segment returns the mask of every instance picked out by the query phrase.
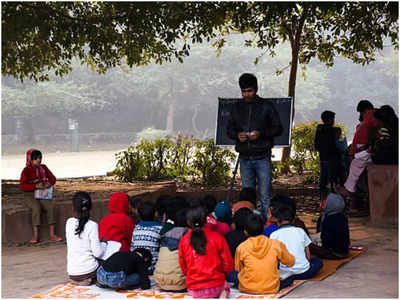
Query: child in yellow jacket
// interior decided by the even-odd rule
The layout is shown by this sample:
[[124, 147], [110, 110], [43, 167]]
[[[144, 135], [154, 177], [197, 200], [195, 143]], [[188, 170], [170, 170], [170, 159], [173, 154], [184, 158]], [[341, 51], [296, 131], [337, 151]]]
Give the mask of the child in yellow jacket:
[[277, 240], [272, 240], [263, 235], [264, 227], [264, 223], [261, 215], [253, 214], [248, 216], [245, 232], [249, 238], [238, 246], [235, 256], [235, 270], [238, 271], [239, 286], [239, 290], [246, 293], [255, 294], [267, 294], [276, 293], [281, 289], [289, 285], [293, 282], [286, 282], [281, 284], [278, 266], [278, 261], [288, 266], [293, 266], [295, 262], [295, 257], [289, 253], [285, 245], [281, 242]]

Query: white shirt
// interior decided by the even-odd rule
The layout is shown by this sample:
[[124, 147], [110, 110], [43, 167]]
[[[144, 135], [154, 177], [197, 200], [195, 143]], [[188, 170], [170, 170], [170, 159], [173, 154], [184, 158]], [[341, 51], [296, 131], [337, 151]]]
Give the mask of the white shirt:
[[273, 232], [270, 236], [271, 239], [276, 239], [284, 243], [286, 247], [291, 254], [295, 256], [295, 263], [293, 267], [288, 267], [280, 263], [280, 277], [285, 279], [289, 275], [296, 274], [300, 274], [305, 272], [310, 268], [310, 264], [306, 256], [305, 249], [311, 242], [310, 238], [307, 235], [303, 229], [298, 227], [292, 226], [286, 226]]
[[74, 233], [79, 223], [78, 219], [74, 217], [67, 219], [66, 226], [67, 254], [67, 271], [69, 275], [82, 275], [90, 273], [97, 269], [98, 263], [95, 257], [101, 257], [103, 251], [100, 245], [98, 230], [98, 224], [95, 222], [90, 220], [85, 224], [84, 229], [79, 236]]

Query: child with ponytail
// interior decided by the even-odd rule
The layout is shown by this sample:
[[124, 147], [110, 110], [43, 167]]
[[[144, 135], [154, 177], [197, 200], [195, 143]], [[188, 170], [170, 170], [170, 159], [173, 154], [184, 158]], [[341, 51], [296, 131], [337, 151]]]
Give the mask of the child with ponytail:
[[85, 192], [76, 192], [73, 197], [73, 208], [75, 216], [68, 219], [66, 223], [67, 257], [67, 271], [72, 283], [81, 286], [92, 284], [94, 279], [96, 278], [96, 274], [99, 264], [95, 257], [101, 257], [103, 251], [100, 245], [98, 230], [98, 224], [90, 219], [90, 211], [92, 207], [92, 202], [89, 194]]
[[190, 230], [184, 235], [179, 244], [179, 261], [181, 269], [186, 278], [186, 286], [190, 294], [195, 298], [229, 298], [230, 290], [229, 286], [225, 280], [226, 275], [230, 273], [233, 269], [233, 260], [228, 246], [223, 236], [216, 232], [204, 227], [206, 223], [206, 211], [201, 207], [196, 207], [188, 210], [186, 217]]

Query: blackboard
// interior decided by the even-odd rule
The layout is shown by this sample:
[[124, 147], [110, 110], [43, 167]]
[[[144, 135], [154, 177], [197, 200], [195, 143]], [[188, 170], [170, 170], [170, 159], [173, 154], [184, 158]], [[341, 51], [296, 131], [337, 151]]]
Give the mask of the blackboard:
[[[283, 132], [281, 136], [274, 138], [274, 147], [285, 147], [290, 145], [291, 135], [292, 113], [292, 97], [286, 98], [260, 98], [264, 101], [272, 101], [280, 116], [280, 118], [283, 128]], [[226, 132], [226, 128], [228, 119], [230, 115], [233, 105], [239, 101], [243, 101], [243, 98], [238, 99], [218, 98], [217, 123], [216, 130], [215, 145], [234, 145], [235, 141], [229, 138]]]

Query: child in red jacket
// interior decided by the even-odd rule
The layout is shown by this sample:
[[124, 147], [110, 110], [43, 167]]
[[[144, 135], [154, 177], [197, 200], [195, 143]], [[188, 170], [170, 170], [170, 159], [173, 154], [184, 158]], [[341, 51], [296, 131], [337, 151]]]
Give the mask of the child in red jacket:
[[[49, 188], [53, 186], [56, 182], [56, 178], [45, 164], [41, 164], [42, 154], [39, 150], [31, 149], [26, 152], [26, 166], [23, 170], [20, 177], [20, 189], [26, 192], [33, 192], [36, 190], [43, 190], [46, 194]], [[39, 232], [41, 209], [45, 209], [50, 231], [50, 239], [53, 241], [61, 241], [62, 239], [55, 234], [54, 200], [50, 199], [37, 199], [33, 197], [27, 201], [27, 205], [32, 209], [32, 216], [33, 236], [29, 243], [36, 244], [39, 240], [38, 236]]]
[[112, 193], [108, 205], [110, 213], [102, 219], [99, 223], [99, 238], [102, 239], [114, 241], [121, 243], [120, 251], [129, 251], [133, 232], [134, 228], [134, 224], [132, 219], [129, 215], [129, 204], [128, 195], [122, 192]]
[[206, 223], [206, 213], [202, 207], [196, 207], [188, 210], [186, 217], [188, 225], [191, 229], [184, 235], [179, 244], [179, 261], [181, 269], [186, 278], [186, 286], [190, 294], [195, 298], [229, 298], [230, 288], [225, 279], [226, 275], [230, 273], [233, 269], [233, 260], [228, 246], [223, 236], [216, 232], [204, 227]]

